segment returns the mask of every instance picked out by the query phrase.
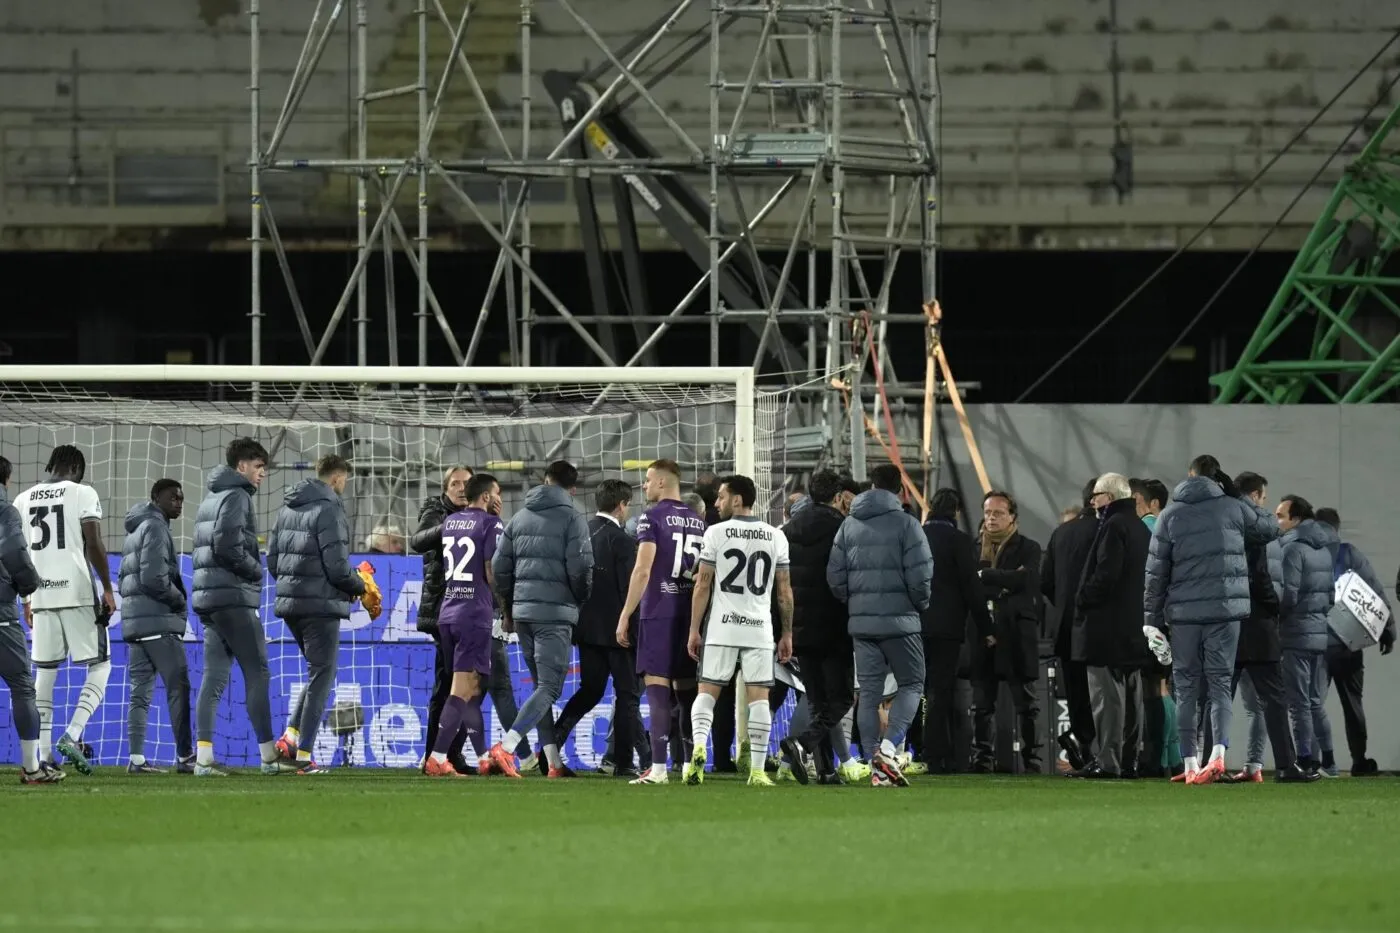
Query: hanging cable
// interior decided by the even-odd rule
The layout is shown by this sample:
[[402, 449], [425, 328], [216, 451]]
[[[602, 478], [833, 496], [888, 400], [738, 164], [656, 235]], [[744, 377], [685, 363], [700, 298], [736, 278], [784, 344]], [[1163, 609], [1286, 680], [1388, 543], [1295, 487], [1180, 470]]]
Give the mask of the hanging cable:
[[1099, 333], [1153, 283], [1182, 255], [1215, 226], [1218, 221], [1262, 179], [1282, 157], [1308, 133], [1317, 123], [1384, 55], [1400, 36], [1400, 29], [1396, 29], [1382, 47], [1358, 70], [1350, 78], [1286, 144], [1262, 166], [1248, 182], [1241, 188], [1200, 228], [1127, 296], [1015, 399], [1015, 403], [1022, 403], [1054, 373]]
[[1181, 343], [1210, 310], [1251, 260], [1278, 229], [1286, 217], [1318, 181], [1329, 166], [1342, 152], [1357, 132], [1362, 129], [1381, 102], [1387, 99], [1390, 92], [1400, 81], [1400, 72], [1397, 73], [1367, 110], [1352, 126], [1346, 135], [1307, 182], [1302, 186], [1282, 212], [1267, 229], [1171, 343], [1167, 349], [1147, 371], [1123, 402], [1130, 404]]

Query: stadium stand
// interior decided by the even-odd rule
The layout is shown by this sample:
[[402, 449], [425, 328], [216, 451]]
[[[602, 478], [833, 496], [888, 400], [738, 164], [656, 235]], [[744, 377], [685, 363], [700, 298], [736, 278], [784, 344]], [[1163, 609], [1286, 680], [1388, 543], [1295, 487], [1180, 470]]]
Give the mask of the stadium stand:
[[[118, 174], [191, 176], [184, 186], [166, 184], [165, 202], [222, 196], [210, 176], [247, 159], [248, 20], [237, 0], [152, 0], [139, 4], [7, 4], [0, 41], [7, 93], [0, 117], [6, 195], [10, 201], [67, 198], [72, 118], [81, 121], [85, 159], [101, 163], [93, 148], [108, 155]], [[1169, 6], [1126, 0], [1118, 4], [1121, 113], [1134, 149], [1137, 202], [1204, 205], [1251, 174], [1372, 54], [1372, 37], [1394, 14], [1385, 3], [1353, 0], [1327, 5], [1291, 0], [1231, 7], [1195, 0]], [[945, 202], [1072, 204], [1106, 200], [1114, 119], [1108, 5], [1090, 0], [1005, 0], [996, 4], [944, 2], [940, 48]], [[354, 90], [353, 4], [348, 4], [282, 150], [286, 155], [347, 155]], [[501, 124], [514, 140], [520, 120], [520, 10], [515, 0], [483, 0], [474, 9], [464, 49]], [[557, 138], [557, 119], [538, 77], [545, 69], [582, 67], [604, 58], [569, 15], [555, 3], [536, 4], [530, 51], [537, 139]], [[412, 84], [417, 69], [417, 23], [412, 0], [369, 0], [367, 21], [372, 90]], [[263, 3], [262, 61], [265, 114], [275, 118], [309, 23], [311, 4]], [[1268, 184], [1290, 191], [1307, 177], [1376, 91], [1362, 81], [1279, 165]], [[459, 72], [447, 91], [435, 148], [438, 155], [477, 154], [493, 148], [479, 105]], [[708, 124], [708, 55], [702, 52], [657, 86], [658, 101], [695, 139], [704, 140]], [[614, 47], [666, 9], [659, 0], [578, 0], [572, 6]], [[372, 103], [370, 155], [406, 156], [415, 140], [416, 99], [409, 95]], [[877, 45], [863, 34], [842, 45], [846, 80], [888, 81]], [[755, 51], [759, 22], [753, 19], [725, 33], [721, 66], [730, 80], [741, 80]], [[859, 100], [847, 116], [851, 132], [891, 134], [895, 123], [887, 106]], [[436, 81], [451, 45], [451, 36], [429, 12], [430, 83]], [[672, 137], [647, 106], [633, 106], [633, 121], [665, 151]], [[681, 26], [702, 26], [709, 12], [697, 4], [686, 11]], [[162, 192], [128, 184], [129, 197], [162, 200]], [[463, 0], [446, 0], [444, 10], [455, 25]], [[181, 156], [188, 164], [176, 171], [158, 157]], [[93, 174], [107, 191], [107, 165]]]

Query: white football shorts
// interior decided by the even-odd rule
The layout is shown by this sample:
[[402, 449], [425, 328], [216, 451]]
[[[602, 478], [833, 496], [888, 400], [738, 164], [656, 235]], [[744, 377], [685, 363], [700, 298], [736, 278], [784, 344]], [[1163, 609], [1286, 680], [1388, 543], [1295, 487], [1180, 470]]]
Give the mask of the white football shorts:
[[108, 630], [97, 625], [95, 607], [66, 607], [65, 609], [35, 610], [31, 656], [36, 665], [54, 667], [68, 659], [77, 664], [92, 664], [110, 660]]
[[701, 681], [717, 685], [726, 685], [733, 679], [736, 669], [740, 669], [746, 686], [772, 686], [774, 679], [774, 651], [770, 648], [745, 648], [729, 646], [704, 645], [701, 652], [699, 675]]

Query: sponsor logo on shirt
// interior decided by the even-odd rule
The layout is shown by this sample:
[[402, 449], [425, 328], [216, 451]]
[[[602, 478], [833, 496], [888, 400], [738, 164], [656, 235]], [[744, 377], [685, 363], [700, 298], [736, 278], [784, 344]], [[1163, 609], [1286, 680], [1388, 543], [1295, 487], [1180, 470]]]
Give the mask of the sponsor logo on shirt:
[[770, 623], [767, 621], [753, 618], [734, 612], [725, 612], [721, 618], [721, 624], [730, 625], [756, 627], [767, 627]]
[[659, 589], [661, 593], [669, 595], [679, 595], [680, 589], [674, 581], [662, 579], [659, 584]]
[[41, 579], [39, 587], [43, 590], [64, 589], [70, 587], [70, 581], [66, 579], [60, 580]]

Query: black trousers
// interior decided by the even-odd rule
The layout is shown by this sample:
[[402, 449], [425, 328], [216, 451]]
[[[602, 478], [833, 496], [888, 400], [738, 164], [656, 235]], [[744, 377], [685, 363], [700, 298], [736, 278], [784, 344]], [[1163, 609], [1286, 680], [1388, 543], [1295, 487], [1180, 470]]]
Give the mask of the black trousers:
[[970, 711], [964, 697], [959, 697], [957, 672], [962, 643], [957, 641], [926, 638], [924, 642], [926, 666], [925, 699], [926, 703], [923, 742], [923, 758], [932, 773], [965, 773], [970, 765], [972, 733]]
[[1061, 659], [1063, 680], [1065, 688], [1071, 731], [1086, 755], [1092, 755], [1094, 751], [1093, 744], [1096, 738], [1096, 733], [1088, 684], [1087, 667], [1085, 663], [1065, 659]]
[[[999, 692], [1002, 680], [998, 678], [995, 666], [995, 652], [982, 652], [982, 659], [974, 665], [973, 676], [974, 731], [973, 752], [974, 763], [980, 770], [994, 767], [996, 760], [996, 711]], [[1006, 680], [1016, 717], [1021, 746], [1020, 753], [1026, 772], [1039, 772], [1041, 743], [1038, 731], [1039, 708], [1036, 693], [1037, 682], [1012, 677]], [[1087, 694], [1087, 672], [1085, 678]]]
[[1231, 681], [1231, 697], [1235, 697], [1242, 670], [1247, 672], [1265, 711], [1265, 724], [1274, 756], [1276, 769], [1288, 770], [1296, 763], [1297, 753], [1290, 722], [1281, 669], [1277, 662], [1259, 664], [1251, 664], [1236, 668]]
[[839, 724], [854, 703], [854, 656], [850, 644], [838, 644], [832, 647], [805, 651], [797, 658], [806, 690], [811, 719], [808, 729], [799, 739], [806, 751], [816, 754], [816, 762], [819, 772], [825, 774], [834, 771], [833, 754], [821, 752], [830, 748], [829, 737], [831, 729]]
[[633, 725], [639, 714], [638, 680], [635, 673], [635, 655], [626, 648], [580, 644], [578, 648], [580, 671], [579, 687], [566, 704], [554, 726], [557, 744], [562, 748], [579, 721], [601, 701], [609, 678], [613, 681], [616, 703], [612, 724], [614, 740], [621, 748], [630, 750], [634, 746]]
[[1329, 681], [1336, 686], [1339, 701], [1342, 709], [1348, 746], [1354, 768], [1366, 758], [1368, 734], [1363, 702], [1364, 676], [1364, 653], [1359, 651], [1353, 652], [1342, 648], [1332, 647], [1327, 650], [1326, 662]]
[[1141, 672], [1143, 714], [1142, 741], [1138, 766], [1139, 774], [1144, 777], [1163, 777], [1162, 754], [1164, 743], [1168, 738], [1164, 736], [1165, 724], [1165, 710], [1161, 700], [1161, 688], [1165, 678], [1160, 669], [1154, 665]]
[[[630, 715], [631, 726], [628, 730], [632, 739], [632, 748], [624, 747], [623, 752], [619, 755], [616, 744], [618, 714], [615, 710], [614, 719], [610, 721], [607, 748], [604, 759], [619, 768], [628, 768], [635, 759], [639, 771], [648, 770], [652, 764], [649, 734], [640, 718], [639, 703], [633, 705]], [[642, 677], [633, 673], [631, 679], [636, 695], [640, 696], [644, 691]], [[628, 652], [635, 672], [635, 656]]]
[[[450, 694], [453, 675], [451, 658], [443, 651], [438, 633], [435, 628], [432, 633], [434, 645], [434, 684], [429, 706], [426, 742], [425, 747], [429, 753], [434, 749], [439, 728], [439, 721], [447, 699]], [[456, 761], [461, 755], [467, 736], [463, 730], [452, 742], [448, 755], [449, 761]]]

